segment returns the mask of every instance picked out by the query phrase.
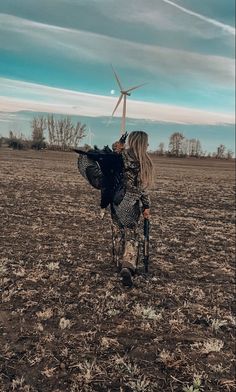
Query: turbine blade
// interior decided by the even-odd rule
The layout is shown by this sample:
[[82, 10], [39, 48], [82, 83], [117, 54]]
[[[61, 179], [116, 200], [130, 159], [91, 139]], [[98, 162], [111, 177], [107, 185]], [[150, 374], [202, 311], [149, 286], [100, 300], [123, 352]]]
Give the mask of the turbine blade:
[[123, 89], [120, 81], [117, 74], [116, 73], [112, 65], [111, 65], [113, 72], [117, 81], [118, 85], [120, 89], [121, 92]]
[[128, 89], [129, 90], [124, 91], [126, 92], [129, 92], [139, 88], [147, 84], [148, 83], [145, 83], [138, 85]]
[[113, 116], [121, 101], [123, 97], [123, 94], [121, 94], [115, 107], [112, 113], [112, 118]]

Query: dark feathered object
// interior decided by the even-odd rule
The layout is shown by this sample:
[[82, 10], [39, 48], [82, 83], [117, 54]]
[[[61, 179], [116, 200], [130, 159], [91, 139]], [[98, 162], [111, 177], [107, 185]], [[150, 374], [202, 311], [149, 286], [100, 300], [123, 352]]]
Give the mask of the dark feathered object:
[[101, 189], [101, 208], [105, 208], [111, 203], [119, 204], [123, 198], [125, 193], [124, 176], [124, 167], [122, 155], [114, 152], [106, 145], [103, 149], [99, 149], [96, 147], [88, 151], [77, 149], [73, 150], [81, 155], [85, 155], [91, 160], [97, 162], [99, 168], [95, 165], [91, 165], [86, 168], [86, 175], [91, 185], [98, 189]]

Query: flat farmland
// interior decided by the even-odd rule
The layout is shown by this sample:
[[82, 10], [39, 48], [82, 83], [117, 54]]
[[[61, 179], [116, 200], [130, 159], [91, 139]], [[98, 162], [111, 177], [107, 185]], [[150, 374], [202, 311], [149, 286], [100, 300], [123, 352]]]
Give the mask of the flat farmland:
[[0, 266], [1, 293], [0, 324], [0, 391], [51, 392], [153, 392], [210, 391], [219, 392], [235, 390], [234, 373], [234, 349], [235, 325], [234, 312], [235, 230], [234, 193], [235, 162], [231, 161], [186, 159], [154, 158], [155, 172], [155, 183], [150, 193], [152, 202], [151, 213], [150, 268], [148, 275], [144, 275], [141, 261], [132, 289], [123, 288], [112, 259], [111, 233], [109, 211], [101, 220], [99, 204], [99, 192], [89, 186], [77, 171], [77, 154], [48, 151], [16, 151], [0, 148]]

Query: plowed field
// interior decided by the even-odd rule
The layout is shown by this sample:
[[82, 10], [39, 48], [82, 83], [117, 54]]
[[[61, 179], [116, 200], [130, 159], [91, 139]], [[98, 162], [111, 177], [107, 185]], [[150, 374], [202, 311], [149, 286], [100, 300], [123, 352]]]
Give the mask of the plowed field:
[[111, 236], [109, 212], [101, 220], [99, 205], [99, 192], [90, 187], [77, 172], [77, 159], [76, 154], [44, 151], [13, 151], [2, 148], [0, 154], [0, 275], [2, 297], [0, 312], [0, 391], [65, 392], [153, 392], [209, 391], [220, 392], [234, 390], [234, 328], [233, 307], [235, 254], [234, 233], [235, 229], [234, 200], [234, 161], [155, 158], [155, 185], [151, 192], [152, 207], [151, 212], [150, 273], [146, 276], [141, 263], [132, 289], [123, 288], [112, 259]]

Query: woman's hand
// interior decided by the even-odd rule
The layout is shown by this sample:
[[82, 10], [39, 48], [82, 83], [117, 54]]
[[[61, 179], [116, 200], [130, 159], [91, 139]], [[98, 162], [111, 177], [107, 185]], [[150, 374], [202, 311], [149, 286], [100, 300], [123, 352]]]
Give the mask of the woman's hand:
[[121, 153], [124, 149], [125, 148], [125, 144], [121, 143], [118, 141], [114, 143], [113, 143], [112, 147], [113, 151], [117, 153]]
[[143, 214], [144, 219], [149, 219], [150, 217], [150, 209], [144, 209]]

